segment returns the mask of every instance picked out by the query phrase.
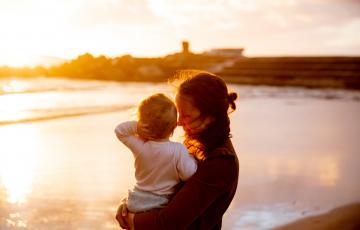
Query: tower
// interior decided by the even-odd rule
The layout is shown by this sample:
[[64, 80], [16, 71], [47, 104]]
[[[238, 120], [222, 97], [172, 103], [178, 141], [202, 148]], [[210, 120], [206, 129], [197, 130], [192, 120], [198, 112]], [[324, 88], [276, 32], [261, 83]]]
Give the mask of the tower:
[[187, 41], [183, 41], [182, 44], [182, 54], [189, 54], [189, 42]]

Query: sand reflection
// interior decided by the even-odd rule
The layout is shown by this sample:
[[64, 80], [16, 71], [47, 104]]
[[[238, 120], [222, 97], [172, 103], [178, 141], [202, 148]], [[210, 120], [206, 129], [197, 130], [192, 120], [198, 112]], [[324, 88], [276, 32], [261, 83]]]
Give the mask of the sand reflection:
[[[265, 173], [269, 178], [271, 180], [276, 180], [283, 177], [292, 177], [303, 178], [311, 183], [317, 184], [317, 185], [329, 187], [337, 185], [339, 178], [339, 164], [341, 160], [337, 154], [333, 154], [327, 155], [318, 154], [317, 156], [309, 156], [306, 158], [297, 156], [279, 155], [273, 155], [266, 157], [263, 163], [264, 165]], [[258, 171], [258, 169], [253, 169], [254, 171]]]
[[337, 184], [339, 177], [339, 159], [336, 158], [338, 157], [332, 156], [325, 156], [327, 157], [320, 158], [319, 161], [319, 182], [324, 186], [334, 186]]
[[11, 203], [22, 203], [26, 201], [26, 196], [31, 190], [36, 167], [39, 161], [38, 149], [38, 143], [39, 139], [36, 131], [31, 125], [15, 125], [13, 126], [9, 126], [1, 127], [0, 132], [1, 145], [0, 162], [0, 182], [6, 191], [7, 201]]

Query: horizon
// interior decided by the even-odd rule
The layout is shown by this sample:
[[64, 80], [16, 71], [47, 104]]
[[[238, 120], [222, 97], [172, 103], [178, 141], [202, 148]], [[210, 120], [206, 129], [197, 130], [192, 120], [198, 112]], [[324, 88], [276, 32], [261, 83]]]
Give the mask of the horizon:
[[[0, 64], [0, 68], [4, 67], [15, 68], [27, 68], [44, 67], [46, 68], [63, 64], [63, 63], [68, 62], [74, 60], [78, 57], [85, 54], [91, 54], [94, 58], [104, 56], [109, 59], [112, 59], [124, 56], [129, 55], [133, 58], [162, 58], [168, 55], [177, 53], [181, 53], [180, 49], [178, 52], [169, 53], [161, 56], [135, 56], [131, 54], [126, 53], [115, 56], [111, 56], [103, 54], [94, 55], [94, 54], [87, 52], [79, 54], [75, 57], [66, 59], [66, 58], [57, 57], [41, 56], [32, 58], [32, 63], [19, 65]], [[280, 55], [260, 55], [252, 56], [244, 55], [244, 58], [286, 58], [297, 57], [301, 58], [302, 57], [306, 58], [317, 57], [321, 58], [332, 57], [360, 57], [360, 54], [352, 55], [333, 55], [329, 54], [319, 55], [315, 54], [311, 55], [284, 55], [278, 54]], [[192, 54], [202, 54], [209, 50], [197, 53]]]
[[61, 60], [65, 61], [73, 59], [82, 54], [89, 53], [95, 56], [103, 55], [110, 58], [129, 54], [134, 57], [160, 57], [181, 51], [181, 41], [186, 40], [190, 42], [190, 50], [195, 53], [201, 53], [216, 48], [244, 48], [244, 57], [312, 56], [360, 56], [360, 2], [355, 0], [289, 0], [277, 1], [255, 0], [221, 0], [217, 1], [203, 0], [197, 2], [170, 0], [140, 0], [136, 1], [126, 0], [59, 1], [51, 0], [47, 1], [35, 0], [28, 2], [20, 0], [0, 1], [0, 24], [3, 36], [0, 41], [0, 66], [22, 67], [24, 66], [51, 65]]

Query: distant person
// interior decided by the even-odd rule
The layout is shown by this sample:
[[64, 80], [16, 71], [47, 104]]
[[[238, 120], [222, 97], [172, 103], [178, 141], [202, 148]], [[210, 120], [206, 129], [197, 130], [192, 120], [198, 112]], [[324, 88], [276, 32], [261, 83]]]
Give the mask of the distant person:
[[235, 101], [237, 97], [237, 93], [229, 92], [225, 83], [221, 78], [207, 72], [191, 71], [180, 71], [181, 82], [178, 87], [176, 98], [176, 104], [179, 114], [178, 123], [185, 131], [185, 144], [190, 153], [198, 159], [198, 167], [196, 173], [188, 179], [171, 200], [166, 207], [135, 214], [128, 211], [126, 201], [119, 206], [116, 218], [122, 228], [140, 230], [158, 230], [179, 229], [214, 230], [221, 229], [223, 215], [229, 206], [235, 194], [238, 182], [239, 165], [237, 156], [230, 140], [230, 122], [228, 113], [236, 109]]
[[166, 206], [171, 196], [175, 191], [175, 186], [181, 181], [185, 181], [194, 174], [197, 168], [196, 160], [189, 153], [184, 145], [180, 143], [170, 141], [169, 139], [177, 125], [177, 111], [175, 105], [169, 98], [162, 94], [155, 94], [142, 101], [138, 109], [138, 121], [130, 121], [122, 123], [116, 127], [115, 131], [117, 138], [131, 150], [135, 159], [135, 173], [136, 183], [133, 190], [129, 190], [127, 201], [127, 206], [130, 211], [136, 213], [143, 212], [155, 208], [161, 208]]

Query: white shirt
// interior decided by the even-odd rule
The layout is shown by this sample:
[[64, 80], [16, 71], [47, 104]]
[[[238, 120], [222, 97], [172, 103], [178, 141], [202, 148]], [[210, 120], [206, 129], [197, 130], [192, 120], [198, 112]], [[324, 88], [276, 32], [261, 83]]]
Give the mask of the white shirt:
[[174, 187], [181, 181], [185, 181], [194, 174], [197, 169], [196, 159], [188, 153], [186, 148], [183, 144], [167, 140], [157, 141], [145, 141], [137, 135], [137, 121], [129, 121], [120, 124], [116, 127], [115, 131], [117, 138], [131, 150], [135, 159], [135, 173], [136, 183], [135, 188], [145, 191], [148, 191], [160, 195], [168, 195], [174, 193]]

